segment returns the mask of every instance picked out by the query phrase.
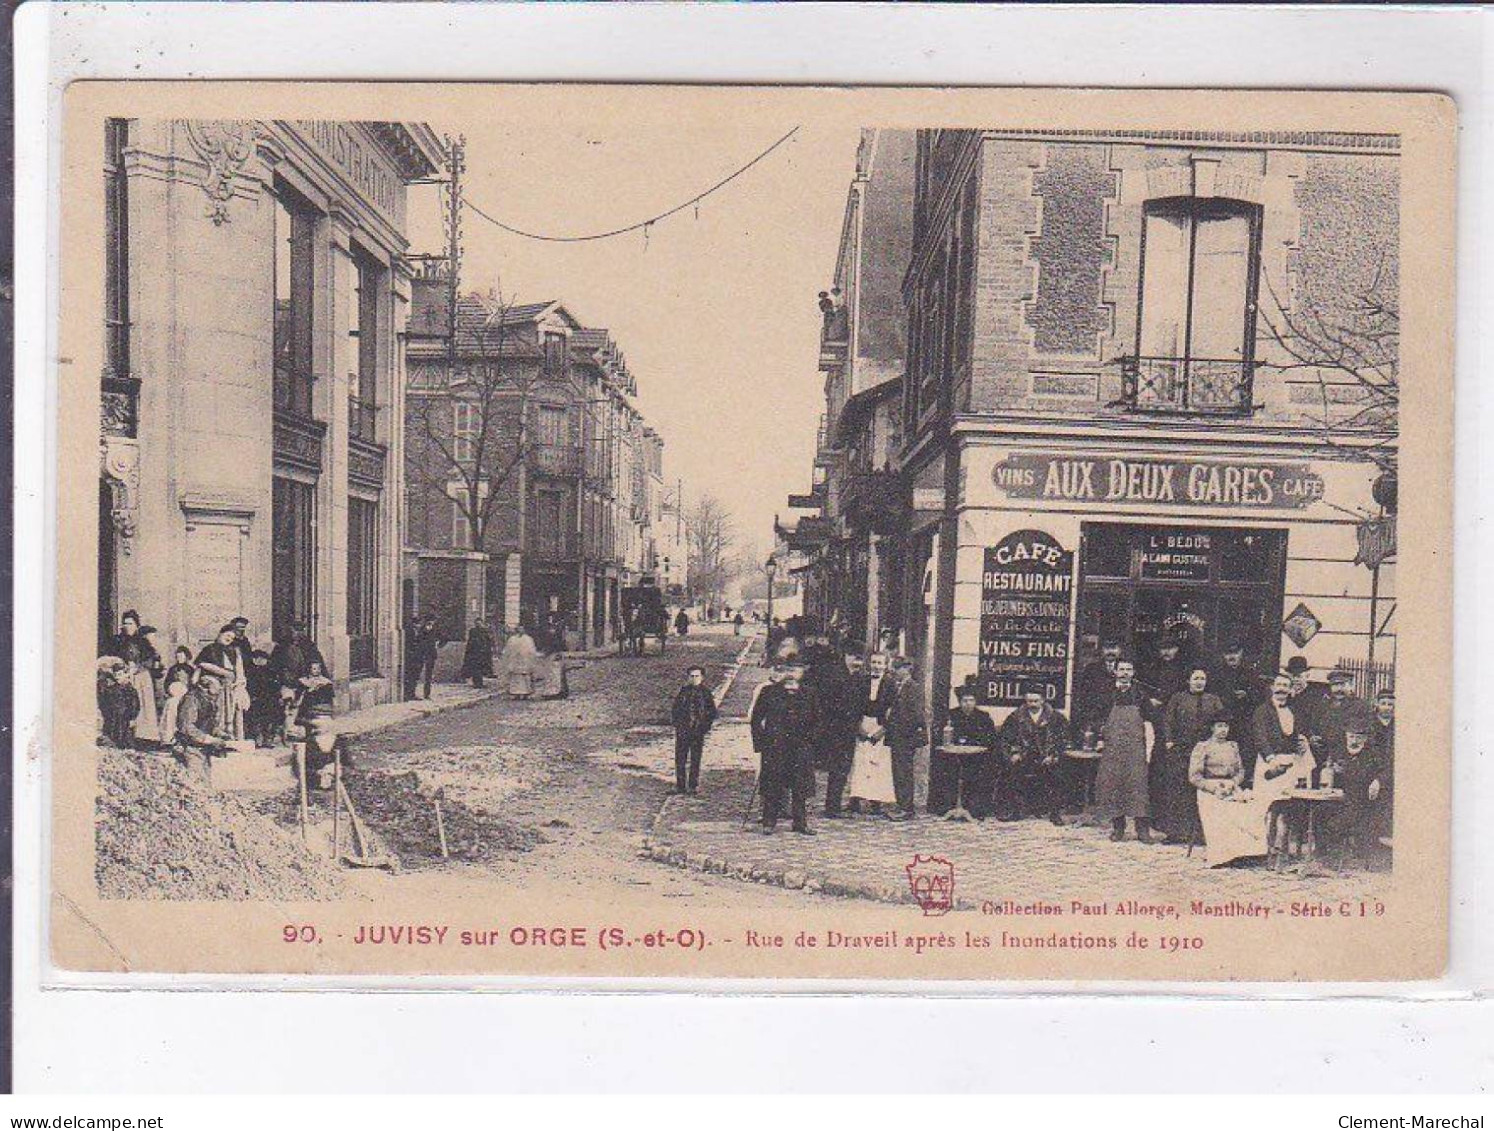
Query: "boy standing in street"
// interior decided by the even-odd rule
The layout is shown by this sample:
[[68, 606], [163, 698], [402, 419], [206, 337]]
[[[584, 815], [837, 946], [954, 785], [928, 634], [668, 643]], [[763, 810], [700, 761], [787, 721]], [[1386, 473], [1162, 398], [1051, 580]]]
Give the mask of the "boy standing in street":
[[697, 795], [704, 740], [717, 716], [717, 706], [710, 690], [704, 686], [704, 670], [698, 664], [688, 669], [686, 682], [679, 690], [674, 700], [671, 715], [676, 734], [675, 755], [677, 794]]

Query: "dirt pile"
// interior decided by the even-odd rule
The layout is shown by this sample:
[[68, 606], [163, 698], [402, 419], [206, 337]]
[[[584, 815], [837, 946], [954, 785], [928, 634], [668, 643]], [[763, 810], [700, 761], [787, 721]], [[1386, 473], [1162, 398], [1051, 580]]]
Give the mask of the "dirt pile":
[[[449, 857], [442, 859], [434, 803], [436, 791], [423, 783], [415, 771], [396, 773], [362, 771], [348, 773], [343, 781], [358, 815], [384, 848], [398, 859], [400, 869], [417, 870], [450, 862], [478, 863], [510, 858], [546, 841], [541, 833], [500, 818], [448, 795], [441, 805]], [[295, 789], [262, 802], [262, 811], [288, 829], [296, 826], [298, 798]], [[311, 818], [320, 827], [330, 822], [330, 793], [314, 790], [309, 803]]]
[[96, 807], [96, 881], [103, 898], [183, 900], [324, 900], [341, 896], [344, 881], [330, 861], [312, 853], [295, 837], [233, 796], [211, 793], [170, 757], [100, 750]]

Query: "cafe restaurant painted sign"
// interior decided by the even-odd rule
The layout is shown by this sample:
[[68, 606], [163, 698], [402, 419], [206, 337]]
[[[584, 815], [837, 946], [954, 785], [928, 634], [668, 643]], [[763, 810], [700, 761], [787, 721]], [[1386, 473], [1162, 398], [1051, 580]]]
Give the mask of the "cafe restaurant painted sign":
[[1024, 687], [1030, 683], [1041, 686], [1048, 700], [1061, 709], [1066, 706], [1071, 609], [1073, 553], [1062, 548], [1049, 533], [1020, 529], [984, 551], [977, 688], [979, 702], [992, 705], [1017, 705], [1023, 701]]
[[1324, 497], [1324, 481], [1306, 465], [1239, 461], [1105, 457], [1063, 454], [1013, 453], [992, 468], [993, 483], [1015, 499], [1110, 503], [1148, 503], [1170, 505], [1256, 509], [1304, 508]]

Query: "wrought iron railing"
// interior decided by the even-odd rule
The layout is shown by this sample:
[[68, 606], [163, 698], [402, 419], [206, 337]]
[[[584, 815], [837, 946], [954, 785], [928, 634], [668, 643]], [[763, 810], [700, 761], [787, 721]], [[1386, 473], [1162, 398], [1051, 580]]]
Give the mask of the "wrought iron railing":
[[570, 445], [537, 444], [530, 449], [530, 465], [533, 470], [546, 474], [557, 475], [579, 475], [581, 468], [581, 453], [579, 447]]
[[1125, 357], [1120, 359], [1122, 378], [1122, 404], [1135, 411], [1213, 414], [1248, 414], [1252, 409], [1253, 363], [1245, 360], [1177, 357]]

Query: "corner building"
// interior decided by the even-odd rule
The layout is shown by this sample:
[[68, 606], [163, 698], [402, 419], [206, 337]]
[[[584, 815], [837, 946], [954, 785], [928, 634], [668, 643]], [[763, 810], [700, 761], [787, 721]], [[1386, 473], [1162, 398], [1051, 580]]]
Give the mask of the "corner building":
[[[1389, 681], [1394, 658], [1394, 495], [1398, 197], [1398, 139], [1382, 135], [1002, 130], [920, 131], [917, 159], [913, 256], [904, 284], [910, 327], [902, 466], [912, 507], [905, 532], [903, 598], [910, 650], [929, 664], [935, 706], [972, 675], [987, 705], [1015, 706], [1024, 680], [1040, 680], [1056, 706], [1071, 710], [1075, 675], [1108, 638], [1122, 642], [1145, 670], [1165, 632], [1180, 633], [1203, 659], [1236, 640], [1263, 673], [1299, 654], [1318, 672], [1344, 662], [1357, 668], [1363, 692]], [[1366, 364], [1332, 365], [1311, 342], [1369, 332], [1380, 355]]]
[[305, 624], [333, 669], [339, 710], [399, 698], [399, 569], [405, 325], [410, 296], [405, 237], [407, 185], [435, 173], [442, 155], [435, 134], [422, 124], [384, 122], [136, 120], [111, 120], [106, 127], [106, 362], [102, 385], [98, 619], [101, 636], [113, 630], [121, 610], [134, 607], [156, 628], [163, 656], [179, 644], [195, 651], [235, 614], [249, 617], [255, 644], [266, 647]]

